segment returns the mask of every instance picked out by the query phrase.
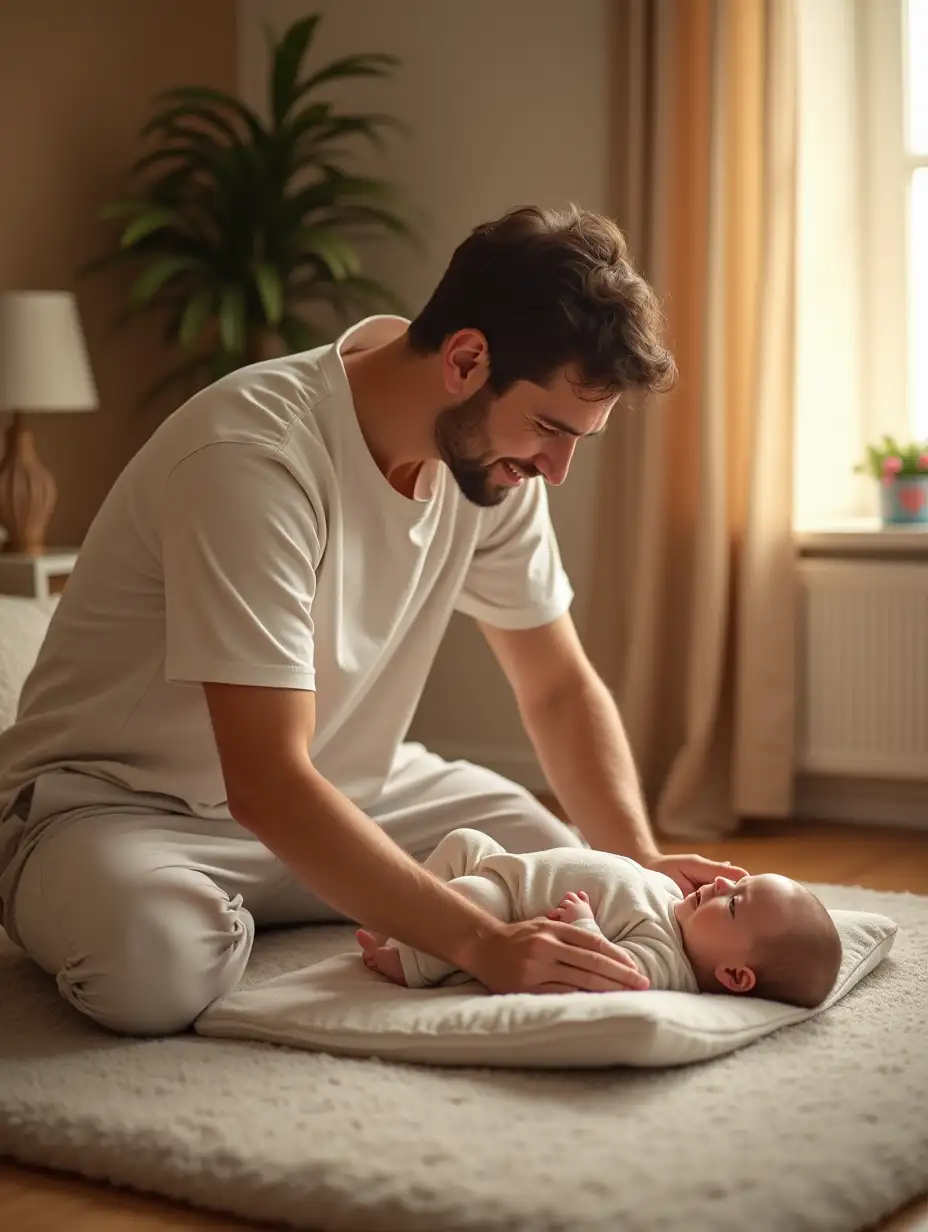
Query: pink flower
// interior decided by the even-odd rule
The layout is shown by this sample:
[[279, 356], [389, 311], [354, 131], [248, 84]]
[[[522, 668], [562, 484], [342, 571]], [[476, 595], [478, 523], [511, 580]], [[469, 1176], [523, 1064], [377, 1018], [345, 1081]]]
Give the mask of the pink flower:
[[928, 470], [928, 450], [919, 456], [918, 463], [919, 469]]
[[888, 456], [883, 463], [883, 472], [885, 478], [890, 479], [901, 471], [903, 466], [902, 458], [896, 456]]

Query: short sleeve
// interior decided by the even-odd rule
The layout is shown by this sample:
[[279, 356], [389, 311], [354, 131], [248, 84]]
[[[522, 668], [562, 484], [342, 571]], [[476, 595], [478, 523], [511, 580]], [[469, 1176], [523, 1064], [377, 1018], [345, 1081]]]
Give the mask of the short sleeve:
[[166, 613], [166, 679], [173, 683], [211, 682], [312, 690], [315, 686], [312, 608], [321, 547], [317, 515], [309, 495], [272, 449], [246, 443], [220, 442], [203, 447], [176, 465], [167, 479], [161, 516], [161, 541]]
[[462, 589], [455, 605], [457, 610], [492, 626], [511, 629], [538, 627], [557, 619], [571, 607], [573, 592], [561, 560], [555, 533], [550, 517], [545, 482], [537, 478], [524, 483], [495, 507], [481, 512], [484, 521]]

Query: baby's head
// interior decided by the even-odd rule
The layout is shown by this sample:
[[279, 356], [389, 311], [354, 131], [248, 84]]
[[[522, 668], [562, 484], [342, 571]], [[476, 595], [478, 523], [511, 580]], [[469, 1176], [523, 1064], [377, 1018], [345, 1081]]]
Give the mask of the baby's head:
[[734, 881], [720, 876], [674, 905], [687, 954], [701, 991], [752, 995], [808, 1008], [818, 1006], [832, 989], [842, 958], [841, 942], [833, 921], [821, 901], [799, 883], [775, 874], [761, 874]]

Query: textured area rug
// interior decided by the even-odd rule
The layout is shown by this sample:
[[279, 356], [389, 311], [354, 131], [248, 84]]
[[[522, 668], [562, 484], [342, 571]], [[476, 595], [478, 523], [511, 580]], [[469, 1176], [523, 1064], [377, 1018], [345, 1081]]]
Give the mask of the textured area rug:
[[[674, 1071], [609, 1070], [566, 1073], [428, 1068], [187, 1036], [161, 1041], [120, 1040], [84, 1021], [59, 999], [52, 983], [4, 940], [0, 945], [0, 1152], [27, 1162], [72, 1171], [288, 1227], [334, 1232], [647, 1232], [751, 1229], [755, 1232], [858, 1232], [928, 1189], [928, 897], [815, 885], [828, 907], [860, 909], [890, 916], [902, 927], [891, 955], [835, 1008], [723, 1058]], [[247, 977], [249, 985], [351, 947], [349, 929], [327, 927], [262, 935]]]

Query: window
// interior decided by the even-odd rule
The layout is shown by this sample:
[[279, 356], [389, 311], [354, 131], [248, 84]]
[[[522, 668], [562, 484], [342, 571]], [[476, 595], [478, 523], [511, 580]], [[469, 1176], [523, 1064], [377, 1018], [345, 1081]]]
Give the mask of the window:
[[904, 40], [907, 49], [905, 149], [908, 177], [908, 292], [909, 406], [913, 434], [919, 439], [928, 439], [928, 0], [909, 0]]
[[799, 123], [797, 233], [797, 345], [795, 522], [801, 527], [877, 514], [878, 492], [872, 481], [852, 473], [867, 444], [888, 433], [902, 440], [928, 438], [928, 0], [818, 0], [799, 6]]

